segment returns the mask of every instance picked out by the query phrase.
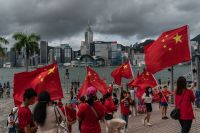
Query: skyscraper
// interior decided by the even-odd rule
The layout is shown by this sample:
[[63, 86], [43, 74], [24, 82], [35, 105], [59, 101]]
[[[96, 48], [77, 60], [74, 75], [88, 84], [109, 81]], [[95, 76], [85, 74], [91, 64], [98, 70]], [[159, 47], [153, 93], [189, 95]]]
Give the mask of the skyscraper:
[[46, 41], [41, 41], [40, 44], [40, 64], [47, 64], [48, 62], [48, 42]]
[[92, 45], [93, 39], [93, 32], [89, 24], [89, 22], [85, 32], [85, 41], [82, 41], [81, 44], [81, 55], [85, 55], [86, 54], [91, 55], [92, 54], [90, 48], [91, 43]]

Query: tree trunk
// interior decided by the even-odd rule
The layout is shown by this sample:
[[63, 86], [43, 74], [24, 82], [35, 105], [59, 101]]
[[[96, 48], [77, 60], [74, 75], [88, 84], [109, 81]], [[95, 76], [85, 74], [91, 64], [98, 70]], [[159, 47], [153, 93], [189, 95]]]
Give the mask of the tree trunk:
[[29, 50], [26, 45], [26, 55], [25, 60], [26, 64], [25, 62], [26, 72], [28, 72], [29, 59]]
[[26, 57], [26, 62], [25, 60], [26, 64], [25, 62], [26, 72], [28, 72], [29, 59], [29, 57]]

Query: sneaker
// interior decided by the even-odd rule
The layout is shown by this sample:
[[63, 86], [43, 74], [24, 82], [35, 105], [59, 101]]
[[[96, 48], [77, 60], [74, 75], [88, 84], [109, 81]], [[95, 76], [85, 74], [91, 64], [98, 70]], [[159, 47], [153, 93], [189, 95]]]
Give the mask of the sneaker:
[[147, 123], [147, 126], [152, 126], [152, 124], [151, 123]]
[[142, 119], [142, 124], [145, 125], [145, 119]]
[[165, 118], [166, 117], [162, 117], [163, 121]]

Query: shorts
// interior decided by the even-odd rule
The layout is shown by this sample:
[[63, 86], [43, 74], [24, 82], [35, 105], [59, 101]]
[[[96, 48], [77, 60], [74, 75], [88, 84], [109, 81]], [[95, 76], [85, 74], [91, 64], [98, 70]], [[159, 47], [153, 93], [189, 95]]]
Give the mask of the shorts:
[[168, 103], [166, 102], [160, 102], [160, 106], [167, 107], [168, 107]]
[[146, 111], [148, 112], [152, 112], [152, 104], [150, 103], [145, 103], [146, 107]]

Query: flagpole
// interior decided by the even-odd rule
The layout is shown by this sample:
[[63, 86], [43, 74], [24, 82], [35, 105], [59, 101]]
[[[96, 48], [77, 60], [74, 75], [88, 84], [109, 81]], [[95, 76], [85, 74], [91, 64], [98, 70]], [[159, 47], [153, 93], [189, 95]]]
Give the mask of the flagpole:
[[194, 82], [193, 68], [193, 62], [192, 57], [191, 44], [189, 40], [190, 40], [190, 35], [189, 37], [190, 33], [189, 25], [187, 25], [188, 35], [188, 43], [190, 50], [191, 62], [190, 61], [191, 65], [191, 70], [192, 82]]
[[[171, 89], [173, 93], [174, 90], [174, 67], [172, 65], [171, 70]], [[174, 102], [174, 97], [172, 95], [171, 100], [172, 105]]]
[[132, 68], [132, 66], [129, 59], [129, 63], [131, 70], [132, 76], [134, 79], [134, 74]]

